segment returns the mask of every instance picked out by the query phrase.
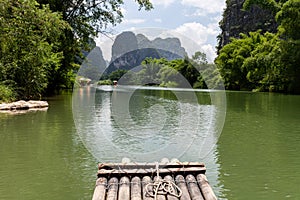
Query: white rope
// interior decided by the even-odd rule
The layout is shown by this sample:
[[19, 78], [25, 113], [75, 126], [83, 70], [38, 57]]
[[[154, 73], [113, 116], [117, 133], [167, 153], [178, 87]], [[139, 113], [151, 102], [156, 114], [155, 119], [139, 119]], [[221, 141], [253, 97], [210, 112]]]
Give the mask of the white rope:
[[181, 197], [182, 193], [181, 189], [172, 181], [168, 181], [160, 178], [159, 173], [159, 165], [157, 161], [156, 163], [156, 168], [157, 176], [155, 181], [153, 182], [155, 183], [148, 183], [145, 187], [146, 190], [146, 194], [151, 197], [154, 197], [155, 200], [157, 200], [157, 195], [164, 195], [168, 194], [176, 197], [179, 198]]

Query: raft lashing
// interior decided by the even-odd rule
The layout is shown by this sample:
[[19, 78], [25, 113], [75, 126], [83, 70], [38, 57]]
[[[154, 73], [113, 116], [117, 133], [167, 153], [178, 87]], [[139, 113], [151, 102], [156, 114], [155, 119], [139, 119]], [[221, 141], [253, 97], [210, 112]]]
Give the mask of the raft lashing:
[[93, 200], [215, 200], [217, 199], [205, 175], [206, 169], [205, 164], [198, 162], [180, 162], [177, 160], [169, 162], [168, 160], [164, 159], [159, 163], [138, 163], [132, 162], [124, 163], [100, 163], [98, 166], [99, 170], [98, 171], [96, 185], [93, 196]]

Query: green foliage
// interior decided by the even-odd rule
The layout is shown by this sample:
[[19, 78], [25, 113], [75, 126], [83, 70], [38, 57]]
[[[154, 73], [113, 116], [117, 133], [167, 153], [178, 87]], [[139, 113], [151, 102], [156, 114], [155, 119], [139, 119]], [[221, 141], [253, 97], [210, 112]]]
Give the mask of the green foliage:
[[[110, 25], [114, 26], [122, 21], [123, 15], [121, 7], [125, 1], [121, 0], [84, 0], [86, 1], [78, 0], [36, 0], [42, 5], [49, 5], [52, 11], [61, 13], [63, 20], [71, 26], [71, 29], [65, 29], [64, 32], [63, 37], [61, 37], [61, 44], [58, 49], [63, 53], [63, 59], [60, 66], [55, 69], [51, 70], [51, 78], [49, 82], [47, 91], [50, 92], [64, 88], [71, 88], [74, 80], [74, 73], [76, 73], [82, 61], [83, 56], [82, 51], [88, 51], [92, 49], [90, 45], [90, 40], [99, 34], [108, 34], [107, 28]], [[135, 0], [139, 6], [139, 9], [145, 8], [145, 10], [149, 10], [153, 8], [149, 0]]]
[[288, 92], [300, 93], [300, 78], [299, 80], [300, 74], [300, 31], [299, 33], [300, 27], [300, 0], [290, 0], [282, 4], [282, 9], [277, 13], [276, 18], [280, 23], [278, 35], [279, 33], [281, 40], [280, 46], [282, 50], [281, 56], [281, 60], [286, 67], [288, 75], [290, 80], [290, 84], [288, 86]]
[[245, 59], [251, 55], [251, 53], [259, 43], [261, 40], [259, 31], [256, 33], [250, 33], [250, 37], [244, 34], [241, 34], [241, 39], [232, 38], [232, 42], [224, 46], [221, 50], [218, 56], [215, 61], [219, 68], [221, 74], [224, 79], [225, 83], [225, 87], [228, 89], [241, 89], [248, 88], [250, 83], [246, 78], [247, 72], [243, 65]]
[[251, 6], [255, 4], [256, 5], [258, 5], [265, 9], [266, 9], [270, 10], [275, 13], [280, 9], [278, 2], [279, 1], [273, 0], [245, 0], [243, 6], [244, 9], [249, 10]]
[[278, 58], [279, 58], [281, 50], [279, 47], [279, 39], [277, 35], [269, 33], [261, 34], [259, 30], [258, 32], [251, 32], [249, 36], [243, 35], [243, 38], [239, 39], [233, 39], [231, 43], [225, 46], [221, 49], [220, 54], [215, 61], [217, 64], [221, 74], [225, 81], [225, 85], [227, 89], [240, 89], [262, 91], [267, 91], [271, 89], [277, 91], [285, 90], [283, 86], [288, 82], [284, 67], [282, 67], [281, 62]]
[[101, 85], [111, 85], [114, 83], [110, 80], [101, 80], [96, 84]]
[[[100, 33], [104, 33], [108, 25], [115, 25], [121, 22], [122, 17], [121, 6], [124, 2], [121, 0], [89, 0], [85, 1], [77, 0], [68, 0], [64, 1], [58, 0], [0, 0], [0, 82], [9, 81], [16, 93], [16, 98], [40, 98], [45, 92], [50, 93], [63, 88], [72, 88], [75, 78], [76, 73], [82, 61], [82, 50], [88, 50], [93, 46], [91, 41], [93, 37]], [[140, 7], [147, 10], [152, 9], [152, 5], [149, 0], [136, 0]]]
[[[121, 0], [84, 0], [86, 1], [78, 0], [64, 0], [63, 2], [60, 0], [38, 0], [39, 3], [44, 5], [49, 4], [52, 11], [59, 12], [63, 13], [63, 19], [69, 23], [72, 28], [73, 36], [77, 38], [86, 42], [90, 39], [91, 36], [95, 36], [99, 33], [106, 33], [105, 30], [109, 25], [115, 25], [121, 22], [123, 17], [123, 13], [121, 11], [121, 7], [125, 1]], [[135, 0], [141, 8], [145, 8], [145, 10], [149, 10], [153, 8], [149, 0]]]
[[224, 46], [220, 51], [218, 56], [215, 61], [221, 74], [225, 81], [225, 85], [227, 89], [243, 89], [259, 91], [272, 91], [281, 92], [300, 93], [300, 31], [300, 0], [283, 0], [279, 1], [269, 0], [260, 1], [252, 0], [246, 0], [243, 7], [248, 8], [254, 4], [273, 10], [276, 16], [276, 19], [279, 25], [277, 34], [265, 33], [263, 36], [259, 31], [246, 35], [242, 35], [241, 39], [232, 39], [231, 43]]
[[113, 81], [116, 80], [118, 81], [123, 75], [127, 73], [128, 70], [125, 70], [119, 69], [115, 71], [113, 71], [110, 75], [109, 73], [109, 77], [108, 75], [109, 79]]
[[62, 52], [57, 51], [60, 41], [62, 30], [68, 28], [68, 25], [63, 21], [58, 13], [51, 12], [48, 6], [44, 6], [40, 9], [38, 4], [33, 0], [28, 1], [24, 0], [18, 0], [14, 1], [6, 0], [2, 0], [0, 3], [0, 57], [0, 81], [10, 81], [14, 83], [18, 98], [40, 98], [47, 87], [49, 75], [49, 71], [57, 69], [63, 56]]
[[282, 8], [276, 15], [276, 19], [280, 24], [279, 29], [279, 33], [283, 36], [289, 38], [287, 39], [295, 40], [299, 40], [300, 38], [300, 0], [290, 0], [283, 4]]
[[134, 81], [136, 84], [147, 85], [158, 85], [162, 87], [174, 87], [191, 88], [189, 87], [197, 88], [201, 88], [206, 89], [209, 85], [209, 88], [218, 88], [220, 85], [221, 78], [218, 74], [218, 71], [215, 70], [215, 65], [207, 63], [206, 55], [201, 52], [196, 52], [191, 59], [187, 57], [183, 59], [178, 59], [169, 61], [164, 58], [158, 59], [146, 58], [142, 63], [142, 68], [135, 76], [131, 77], [136, 80]]
[[13, 89], [3, 84], [0, 84], [0, 103], [5, 102], [10, 102], [15, 100], [15, 95]]
[[96, 84], [101, 85], [112, 85], [113, 83], [113, 81], [119, 81], [122, 77], [122, 82], [126, 82], [127, 85], [129, 83], [127, 82], [131, 80], [128, 80], [126, 80], [131, 78], [130, 75], [130, 71], [121, 69], [119, 69], [114, 71], [109, 74], [105, 74], [101, 76], [101, 80]]

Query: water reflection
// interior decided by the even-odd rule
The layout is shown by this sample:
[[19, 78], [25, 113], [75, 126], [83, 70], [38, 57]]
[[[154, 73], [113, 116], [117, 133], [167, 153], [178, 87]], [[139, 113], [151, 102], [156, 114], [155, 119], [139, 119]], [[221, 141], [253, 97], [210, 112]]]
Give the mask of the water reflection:
[[73, 93], [73, 114], [77, 131], [89, 151], [101, 162], [120, 162], [123, 157], [129, 157], [132, 161], [141, 162], [150, 162], [157, 161], [165, 157], [170, 159], [175, 158], [184, 161], [201, 161], [205, 162], [210, 172], [208, 176], [212, 185], [220, 187], [218, 181], [218, 175], [217, 154], [215, 146], [218, 139], [218, 130], [220, 129], [218, 118], [223, 110], [212, 103], [213, 101], [210, 93], [206, 91], [182, 90], [173, 90], [131, 87], [118, 87], [118, 88], [110, 92], [104, 91], [91, 87], [88, 90], [79, 88], [78, 92]]
[[226, 190], [223, 190], [223, 194], [229, 199], [246, 199], [250, 197], [253, 199], [300, 199], [299, 186], [300, 174], [298, 169], [300, 165], [299, 153], [300, 149], [300, 122], [300, 96], [266, 93], [231, 92], [227, 92], [228, 106], [228, 111], [225, 126], [218, 145], [218, 162], [221, 166], [220, 170], [220, 182], [226, 186]]
[[198, 102], [206, 99], [210, 96], [206, 96], [199, 100], [195, 92], [162, 90], [149, 90], [134, 88], [134, 89], [125, 87], [113, 92], [106, 92], [93, 88], [83, 91], [81, 87], [78, 91], [78, 98], [73, 94], [73, 112], [77, 129], [83, 141], [96, 158], [107, 161], [114, 157], [115, 159], [111, 161], [121, 160], [122, 157], [131, 157], [140, 161], [153, 161], [164, 157], [173, 158], [185, 157], [189, 155], [193, 155], [195, 159], [206, 156], [217, 141], [217, 120], [218, 110], [216, 106], [211, 104], [199, 104]]

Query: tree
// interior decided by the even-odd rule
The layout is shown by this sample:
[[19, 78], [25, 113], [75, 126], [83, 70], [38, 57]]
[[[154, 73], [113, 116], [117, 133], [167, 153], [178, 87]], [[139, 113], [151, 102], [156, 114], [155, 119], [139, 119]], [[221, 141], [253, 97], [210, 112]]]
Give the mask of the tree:
[[[82, 50], [89, 50], [89, 41], [100, 33], [101, 34], [108, 34], [107, 28], [110, 25], [114, 26], [122, 21], [123, 16], [121, 7], [124, 2], [121, 0], [63, 0], [65, 1], [57, 0], [36, 0], [42, 5], [49, 5], [52, 11], [62, 13], [63, 20], [65, 20], [73, 29], [64, 29], [64, 37], [61, 38], [62, 42], [59, 51], [62, 51], [64, 58], [60, 66], [55, 70], [51, 71], [51, 78], [49, 85], [49, 91], [52, 91], [64, 87], [70, 88], [74, 79], [74, 74], [78, 69], [81, 63], [80, 62], [82, 56]], [[138, 4], [140, 9], [145, 8], [145, 10], [149, 10], [153, 8], [149, 0], [135, 0]]]
[[192, 60], [199, 64], [208, 64], [207, 57], [207, 55], [205, 53], [198, 51], [192, 56]]
[[251, 6], [255, 4], [256, 5], [258, 5], [265, 9], [271, 10], [274, 13], [278, 12], [280, 9], [280, 5], [278, 5], [282, 2], [287, 1], [285, 0], [278, 0], [280, 1], [272, 0], [245, 0], [244, 5], [243, 3], [243, 8], [247, 10], [250, 9]]
[[[61, 12], [64, 20], [68, 22], [72, 28], [72, 32], [76, 38], [87, 41], [91, 36], [95, 36], [99, 33], [106, 33], [106, 28], [110, 25], [115, 25], [122, 21], [123, 15], [121, 9], [122, 4], [124, 3], [123, 0], [65, 0], [64, 1], [58, 0], [38, 0], [39, 3], [44, 5], [49, 3], [50, 9], [56, 12]], [[147, 11], [153, 8], [149, 0], [134, 0], [139, 4], [140, 8], [139, 9], [145, 8]]]
[[109, 75], [109, 79], [112, 81], [118, 81], [121, 77], [122, 79], [123, 74], [124, 75], [129, 71], [127, 70], [119, 69], [115, 71], [114, 71], [110, 74]]
[[282, 50], [280, 47], [280, 40], [277, 34], [267, 33], [261, 36], [261, 41], [251, 53], [251, 56], [245, 59], [243, 66], [247, 71], [247, 75], [246, 77], [249, 82], [252, 83], [252, 89], [259, 91], [282, 91], [280, 92], [286, 91], [286, 86], [289, 82], [288, 77], [286, 70], [286, 66], [281, 63], [280, 56]]
[[290, 79], [290, 83], [288, 87], [288, 91], [294, 93], [300, 93], [300, 46], [300, 0], [289, 0], [282, 4], [281, 10], [276, 14], [276, 18], [280, 25], [278, 29], [279, 34], [281, 39], [281, 46], [282, 50], [281, 59], [282, 63], [286, 66]]
[[143, 61], [142, 65], [142, 69], [137, 73], [138, 77], [142, 77], [140, 81], [141, 84], [145, 83], [158, 85], [166, 87], [182, 87], [186, 88], [190, 87], [197, 88], [207, 88], [206, 82], [213, 88], [217, 88], [220, 77], [216, 75], [218, 74], [213, 65], [207, 63], [206, 54], [201, 52], [196, 52], [192, 57], [192, 59], [186, 57], [182, 59], [176, 59], [170, 61], [164, 58], [156, 59], [148, 58]]
[[164, 64], [168, 62], [165, 58], [159, 59], [146, 58], [141, 64], [142, 69], [138, 72], [137, 81], [139, 84], [146, 85], [160, 85], [161, 83], [159, 71], [163, 65]]
[[68, 30], [69, 28], [68, 24], [63, 21], [60, 14], [52, 12], [47, 5], [40, 8], [38, 3], [33, 0], [17, 0], [13, 1], [7, 0], [2, 0], [0, 3], [0, 50], [0, 83], [7, 85], [12, 88], [17, 92], [17, 97], [26, 99], [33, 98], [40, 98], [46, 88], [47, 88], [49, 76], [50, 76], [49, 71], [54, 70], [60, 65], [60, 62], [63, 57], [62, 52], [57, 51], [60, 44], [60, 37], [62, 36], [63, 30]]
[[225, 82], [225, 87], [228, 89], [247, 89], [251, 88], [250, 83], [246, 78], [247, 74], [247, 69], [244, 68], [243, 64], [246, 58], [250, 57], [252, 52], [255, 48], [261, 41], [260, 33], [258, 32], [256, 33], [250, 33], [249, 37], [245, 34], [241, 34], [241, 39], [232, 38], [232, 41], [221, 49], [219, 55], [216, 59], [215, 62]]
[[261, 1], [253, 0], [245, 0], [244, 6], [247, 10], [251, 5], [256, 4], [263, 7], [273, 11], [274, 15], [276, 16], [276, 20], [279, 24], [278, 31], [278, 35], [280, 39], [279, 46], [281, 52], [278, 54], [280, 62], [281, 68], [285, 69], [285, 74], [288, 80], [283, 81], [288, 85], [286, 91], [293, 93], [300, 93], [300, 82], [299, 78], [300, 74], [300, 31], [299, 33], [300, 25], [300, 0], [281, 0], [277, 1], [273, 0], [265, 0]]

